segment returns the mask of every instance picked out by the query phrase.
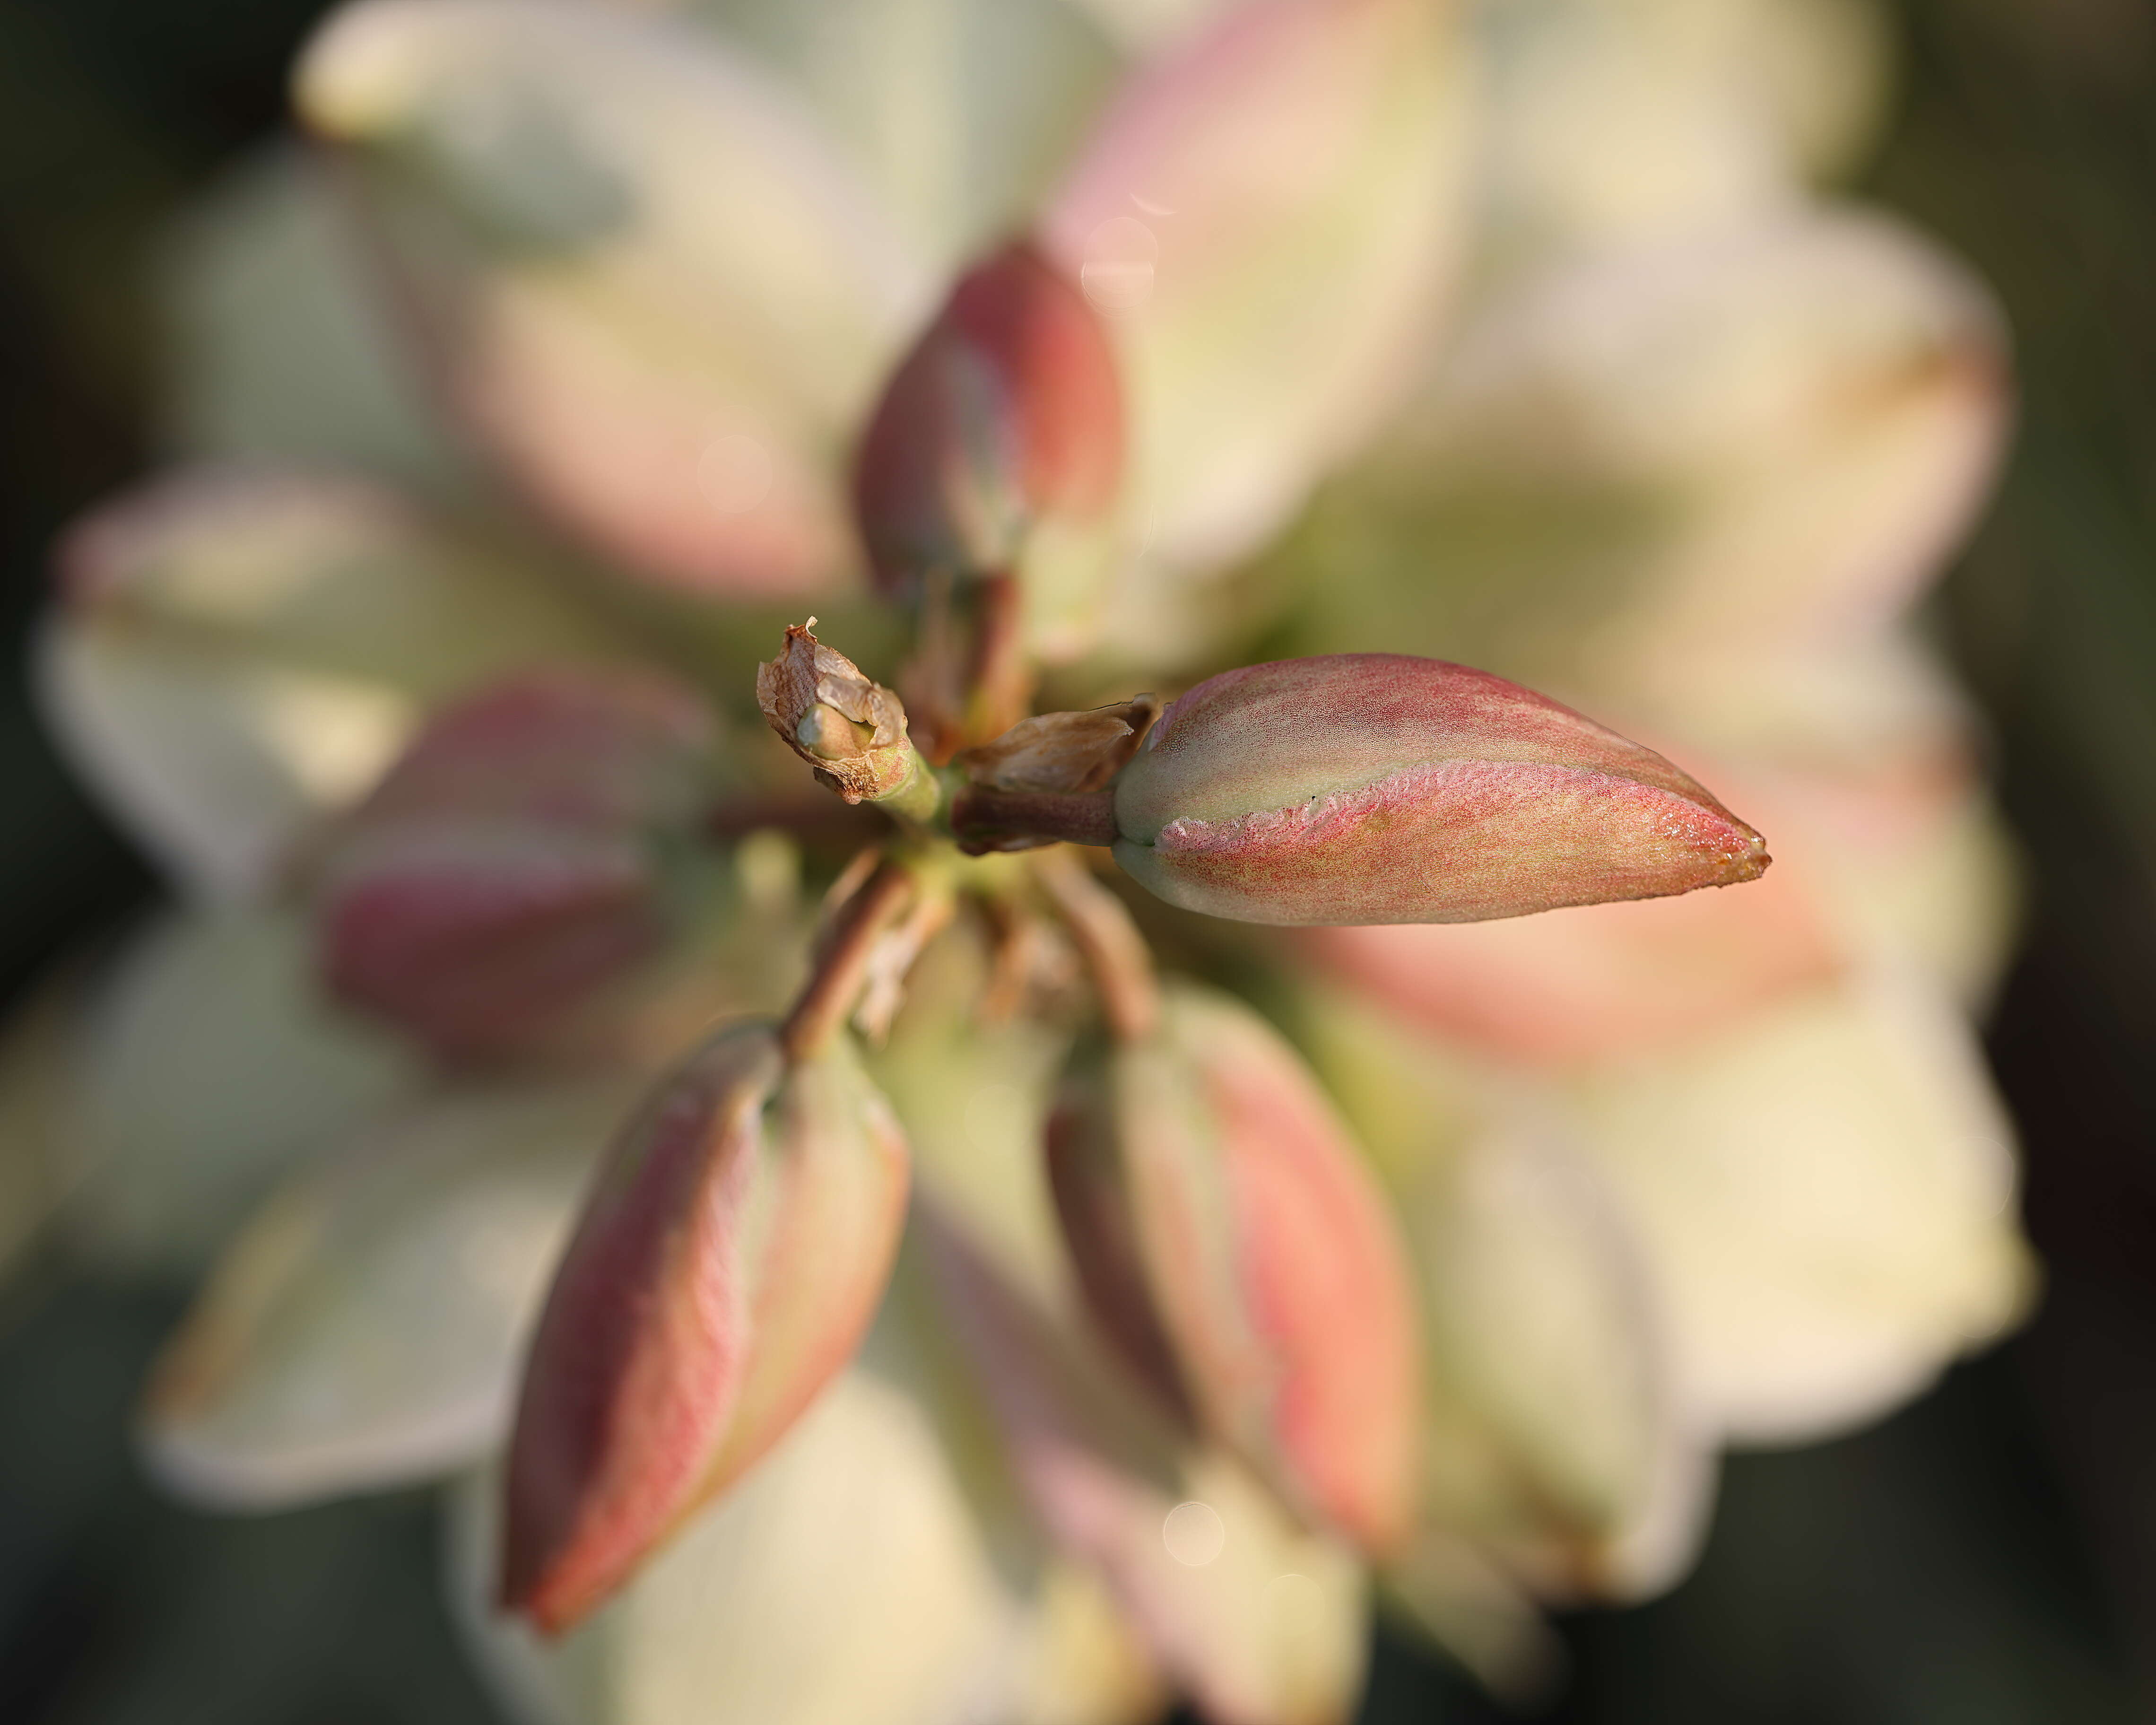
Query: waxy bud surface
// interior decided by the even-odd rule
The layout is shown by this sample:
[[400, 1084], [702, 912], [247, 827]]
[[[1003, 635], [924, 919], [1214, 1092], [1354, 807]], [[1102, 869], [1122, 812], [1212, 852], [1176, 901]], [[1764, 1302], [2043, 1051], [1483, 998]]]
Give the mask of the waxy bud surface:
[[894, 597], [906, 594], [928, 570], [969, 574], [1010, 571], [1042, 521], [1097, 521], [1113, 507], [1122, 465], [1122, 403], [1107, 334], [1078, 287], [1029, 244], [1017, 243], [969, 271], [895, 373], [859, 447], [854, 479], [855, 504], [879, 588]]
[[900, 1128], [844, 1040], [789, 1069], [773, 1029], [745, 1024], [717, 1034], [660, 1086], [614, 1144], [552, 1288], [526, 1371], [508, 1470], [502, 1601], [551, 1633], [577, 1621], [621, 1584], [695, 1511], [763, 1455], [855, 1348], [881, 1293], [903, 1219], [907, 1158]]
[[1666, 759], [1547, 699], [1498, 677], [1434, 659], [1358, 653], [1278, 662], [1236, 670], [1206, 680], [1171, 704], [1116, 785], [1116, 857], [1125, 870], [1155, 895], [1187, 909], [1243, 922], [1302, 925], [1462, 922], [1521, 915], [1564, 906], [1656, 896], [1755, 879], [1768, 864], [1763, 839]]
[[1407, 1534], [1414, 1508], [1419, 1377], [1413, 1286], [1404, 1248], [1370, 1172], [1301, 1058], [1255, 1016], [1227, 997], [1185, 988], [1168, 995], [1155, 1034], [1116, 1049], [1098, 1084], [1076, 1095], [1050, 1137], [1051, 1180], [1086, 1298], [1103, 1330], [1142, 1378], [1194, 1408], [1202, 1423], [1265, 1470], [1291, 1501], [1368, 1548], [1389, 1549]]

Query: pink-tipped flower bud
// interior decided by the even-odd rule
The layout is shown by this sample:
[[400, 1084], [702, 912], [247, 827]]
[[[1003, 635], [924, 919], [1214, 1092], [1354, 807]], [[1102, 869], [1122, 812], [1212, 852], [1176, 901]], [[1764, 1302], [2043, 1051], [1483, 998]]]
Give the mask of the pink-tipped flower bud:
[[1390, 1214], [1360, 1154], [1300, 1057], [1255, 1015], [1226, 996], [1183, 988], [1168, 995], [1156, 1033], [1116, 1049], [1105, 1070], [1076, 1086], [1050, 1137], [1051, 1183], [1090, 1309], [1132, 1368], [1267, 1473], [1291, 1502], [1371, 1550], [1390, 1550], [1407, 1534], [1414, 1507], [1419, 1358], [1411, 1273]]
[[789, 1068], [772, 1028], [748, 1024], [720, 1033], [661, 1083], [613, 1146], [550, 1291], [526, 1366], [508, 1467], [502, 1601], [551, 1634], [573, 1624], [619, 1586], [690, 1515], [762, 1458], [854, 1351], [882, 1293], [904, 1214], [907, 1153], [897, 1124], [844, 1040]]
[[447, 1059], [476, 1060], [528, 1051], [569, 1030], [583, 1010], [663, 943], [672, 916], [665, 858], [685, 834], [711, 792], [714, 736], [709, 711], [690, 691], [644, 675], [563, 670], [523, 674], [439, 711], [369, 797], [326, 836], [305, 870], [315, 896], [323, 972], [334, 993], [402, 1026]]
[[1462, 922], [1515, 916], [1571, 905], [1662, 896], [1755, 879], [1768, 865], [1763, 839], [1670, 762], [1554, 702], [1496, 676], [1431, 659], [1360, 653], [1284, 661], [1233, 670], [1203, 682], [1170, 705], [1116, 783], [1115, 856], [1133, 879], [1167, 901], [1210, 915], [1251, 922], [1306, 925]]
[[[1013, 244], [967, 273], [891, 379], [856, 454], [854, 505], [879, 588], [891, 597], [911, 595], [930, 570], [963, 575], [1024, 572], [1029, 585], [1081, 585], [1084, 574], [1097, 575], [1107, 547], [1100, 535], [1116, 505], [1123, 465], [1123, 404], [1111, 341], [1083, 293], [1030, 243]], [[1035, 568], [1045, 553], [1055, 570]]]

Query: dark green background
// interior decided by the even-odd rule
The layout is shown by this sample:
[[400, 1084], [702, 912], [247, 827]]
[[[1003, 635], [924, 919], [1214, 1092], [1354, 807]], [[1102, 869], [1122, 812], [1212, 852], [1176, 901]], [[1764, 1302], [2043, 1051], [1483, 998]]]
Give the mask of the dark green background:
[[[2035, 869], [2030, 935], [1998, 1009], [1990, 1045], [2029, 1144], [2029, 1222], [2048, 1263], [2049, 1296], [2032, 1327], [1893, 1420], [1843, 1443], [1732, 1461], [1712, 1544], [1695, 1577], [1661, 1603], [1567, 1624], [1576, 1670], [1556, 1717], [1605, 1725], [2094, 1725], [2142, 1716], [2156, 1694], [2156, 0], [1905, 0], [1903, 103], [1870, 185], [1971, 257], [2005, 295], [2018, 336], [2025, 409], [2016, 458], [1991, 518], [1938, 603], [1938, 620], [1989, 711], [2005, 797]], [[120, 1434], [138, 1374], [177, 1305], [170, 1290], [92, 1290], [39, 1260], [0, 1287], [0, 1720], [33, 1725], [400, 1725], [490, 1719], [434, 1604], [433, 1530], [424, 1497], [391, 1498], [256, 1521], [199, 1517], [157, 1500], [133, 1472]], [[50, 957], [122, 916], [149, 889], [141, 864], [82, 798], [38, 734], [22, 691], [20, 639], [41, 603], [44, 548], [59, 521], [140, 471], [157, 352], [142, 264], [159, 216], [280, 116], [284, 68], [318, 6], [307, 0], [0, 0], [0, 539], [9, 666], [0, 691], [0, 983], [12, 996]], [[1444, 1671], [1381, 1643], [1368, 1717], [1483, 1722], [1502, 1717]]]

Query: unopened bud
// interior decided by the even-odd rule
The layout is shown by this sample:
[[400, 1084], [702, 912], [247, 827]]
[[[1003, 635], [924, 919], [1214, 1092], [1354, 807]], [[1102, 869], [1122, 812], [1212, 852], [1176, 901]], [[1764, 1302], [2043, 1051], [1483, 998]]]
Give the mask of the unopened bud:
[[1185, 988], [1168, 994], [1156, 1034], [1116, 1048], [1097, 1081], [1075, 1091], [1050, 1140], [1052, 1185], [1090, 1309], [1134, 1369], [1265, 1471], [1291, 1502], [1369, 1548], [1389, 1549], [1406, 1535], [1414, 1508], [1419, 1360], [1410, 1271], [1388, 1210], [1359, 1153], [1301, 1060], [1269, 1027], [1227, 997]]
[[327, 834], [308, 864], [325, 978], [340, 998], [391, 1020], [449, 1059], [476, 1059], [525, 1051], [571, 1027], [600, 992], [661, 945], [671, 916], [665, 856], [669, 841], [685, 834], [711, 792], [713, 730], [709, 713], [692, 692], [641, 675], [531, 672], [481, 691], [437, 713], [368, 798]]
[[660, 1085], [614, 1144], [553, 1284], [526, 1367], [508, 1469], [503, 1601], [552, 1634], [578, 1620], [620, 1585], [696, 1509], [766, 1454], [855, 1348], [883, 1290], [904, 1214], [907, 1154], [897, 1123], [844, 1040], [789, 1069], [773, 1028], [749, 1024], [720, 1033]]
[[923, 774], [919, 757], [908, 737], [906, 710], [896, 694], [869, 679], [848, 657], [816, 639], [813, 616], [803, 625], [788, 625], [782, 654], [758, 668], [757, 691], [760, 707], [773, 731], [848, 803], [901, 799], [919, 788]]
[[1116, 785], [1116, 860], [1142, 886], [1172, 904], [1235, 921], [1300, 925], [1462, 922], [1515, 916], [1570, 905], [1656, 896], [1755, 879], [1768, 865], [1763, 839], [1670, 762], [1553, 701], [1501, 678], [1441, 661], [1398, 655], [1354, 654], [1285, 661], [1235, 670], [1202, 683], [1169, 706]]
[[1022, 572], [1034, 619], [1082, 610], [1095, 598], [1111, 546], [1106, 530], [1116, 505], [1123, 465], [1123, 403], [1110, 340], [1083, 293], [1030, 244], [1014, 244], [968, 273], [891, 378], [855, 456], [854, 504], [878, 587], [891, 597], [911, 596], [930, 570], [962, 576]]

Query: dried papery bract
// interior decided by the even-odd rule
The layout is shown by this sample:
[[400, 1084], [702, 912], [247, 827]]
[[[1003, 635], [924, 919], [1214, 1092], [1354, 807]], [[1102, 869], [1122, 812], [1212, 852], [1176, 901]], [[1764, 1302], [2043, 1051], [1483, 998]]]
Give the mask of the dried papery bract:
[[613, 1147], [550, 1293], [527, 1365], [509, 1465], [502, 1601], [551, 1633], [572, 1625], [623, 1583], [700, 1506], [739, 1476], [768, 1450], [852, 1352], [874, 1311], [896, 1249], [906, 1189], [906, 1152], [897, 1126], [841, 1036], [790, 1065], [777, 1029], [751, 1024], [720, 1033], [660, 1086]]
[[1187, 987], [1168, 992], [1152, 1032], [1114, 1048], [1101, 1070], [1076, 1083], [1050, 1143], [1058, 1209], [1095, 1317], [1138, 1374], [1264, 1470], [1291, 1503], [1370, 1550], [1396, 1548], [1413, 1521], [1419, 1375], [1413, 1285], [1398, 1233], [1361, 1156], [1301, 1060], [1276, 1034], [1230, 998]]
[[967, 783], [951, 810], [951, 827], [963, 849], [972, 852], [1030, 849], [1060, 839], [1105, 845], [1114, 840], [1112, 779], [1139, 747], [1159, 708], [1152, 696], [1143, 696], [1086, 711], [1046, 713], [1022, 720], [1000, 736], [957, 757], [953, 764], [965, 773]]
[[1762, 839], [1671, 762], [1568, 709], [1501, 678], [1440, 661], [1397, 655], [1353, 654], [1285, 661], [1232, 670], [1200, 684], [1170, 706], [1116, 785], [1116, 860], [1147, 890], [1179, 906], [1238, 921], [1302, 925], [1476, 921], [1604, 901], [1650, 897], [1755, 879], [1768, 863]]
[[813, 632], [813, 616], [803, 625], [788, 625], [780, 655], [759, 666], [756, 689], [759, 705], [770, 726], [816, 773], [819, 780], [852, 804], [871, 800], [908, 810], [923, 797], [932, 809], [937, 795], [908, 737], [906, 709], [894, 693], [871, 680], [845, 655], [819, 642]]

